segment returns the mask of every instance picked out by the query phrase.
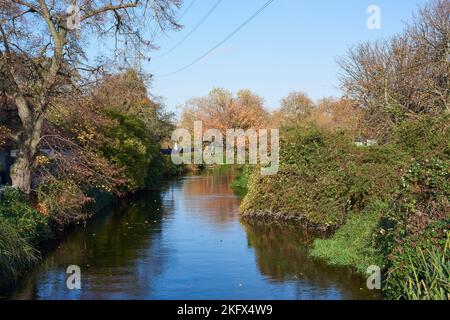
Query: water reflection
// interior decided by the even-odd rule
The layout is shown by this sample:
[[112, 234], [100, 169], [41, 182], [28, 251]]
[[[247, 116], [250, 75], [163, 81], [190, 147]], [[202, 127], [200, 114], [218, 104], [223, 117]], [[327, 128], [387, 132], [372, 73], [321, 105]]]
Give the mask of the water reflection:
[[[151, 193], [144, 196], [139, 194], [116, 205], [114, 210], [103, 213], [98, 216], [84, 228], [77, 229], [64, 239], [58, 249], [48, 256], [40, 267], [22, 280], [13, 298], [24, 299], [129, 299], [142, 297], [152, 292], [152, 279], [163, 271], [165, 261], [164, 257], [169, 254], [164, 247], [160, 247], [161, 239], [162, 222], [171, 215], [172, 209], [170, 202], [162, 203], [161, 193]], [[67, 289], [65, 268], [73, 264], [80, 266], [82, 273], [82, 290], [71, 291]], [[151, 263], [145, 261], [151, 256]]]
[[182, 206], [186, 208], [193, 208], [187, 212], [195, 215], [199, 214], [206, 218], [210, 219], [219, 225], [226, 224], [236, 220], [239, 207], [240, 200], [233, 192], [231, 188], [231, 183], [235, 173], [231, 170], [211, 170], [207, 176], [199, 176], [187, 178], [184, 183], [183, 189]]
[[[328, 265], [316, 259], [311, 258], [308, 253], [313, 240], [318, 236], [299, 227], [281, 223], [258, 223], [246, 221], [242, 223], [247, 233], [248, 245], [255, 250], [258, 268], [261, 272], [275, 282], [282, 282], [291, 281], [297, 283], [297, 299], [305, 298], [303, 289], [308, 288], [306, 295], [308, 299], [320, 299], [322, 294], [330, 289], [345, 292], [345, 298], [351, 299], [362, 298], [377, 298], [378, 294], [365, 289], [360, 277], [354, 274], [351, 269], [334, 267]], [[313, 295], [312, 289], [318, 292], [318, 295]]]
[[[375, 298], [373, 294], [360, 289], [366, 282], [347, 269], [333, 268], [308, 256], [307, 251], [314, 236], [298, 227], [244, 222], [239, 219], [239, 208], [240, 198], [233, 194], [230, 185], [234, 173], [230, 171], [221, 171], [202, 176], [187, 177], [169, 182], [157, 192], [144, 192], [118, 204], [89, 222], [85, 228], [81, 227], [73, 231], [61, 242], [60, 247], [50, 254], [38, 268], [23, 278], [10, 297], [21, 299], [344, 299]], [[82, 291], [71, 291], [66, 288], [66, 267], [73, 264], [80, 265], [82, 272]]]

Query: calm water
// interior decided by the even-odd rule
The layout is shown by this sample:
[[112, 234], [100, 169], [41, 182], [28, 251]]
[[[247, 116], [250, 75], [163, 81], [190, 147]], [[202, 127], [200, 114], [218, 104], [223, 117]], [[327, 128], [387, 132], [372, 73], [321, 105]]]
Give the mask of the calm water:
[[[186, 178], [170, 182], [161, 188], [161, 192], [147, 192], [120, 204], [108, 212], [100, 214], [86, 226], [71, 232], [55, 251], [44, 260], [42, 265], [22, 279], [16, 290], [10, 297], [17, 299], [369, 299], [378, 297], [365, 289], [365, 280], [355, 275], [349, 269], [331, 267], [308, 256], [307, 251], [314, 237], [298, 227], [290, 227], [273, 224], [249, 223], [240, 221], [238, 211], [240, 200], [229, 187], [233, 175], [232, 171]], [[82, 273], [82, 290], [72, 292], [66, 288], [66, 268], [70, 265], [79, 265]]]

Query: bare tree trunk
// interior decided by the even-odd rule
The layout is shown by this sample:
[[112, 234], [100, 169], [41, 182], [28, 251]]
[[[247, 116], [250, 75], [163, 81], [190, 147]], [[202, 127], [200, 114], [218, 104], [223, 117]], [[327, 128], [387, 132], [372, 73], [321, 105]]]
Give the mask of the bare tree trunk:
[[24, 129], [22, 133], [19, 137], [18, 144], [19, 151], [16, 160], [11, 169], [11, 178], [13, 186], [18, 188], [26, 194], [30, 194], [32, 183], [32, 173], [33, 161], [36, 154], [42, 131], [43, 119], [43, 114], [30, 111], [37, 108], [30, 108], [27, 102], [23, 96], [17, 96], [15, 100], [20, 118]]
[[28, 195], [31, 191], [31, 170], [32, 160], [28, 156], [28, 155], [23, 152], [27, 150], [20, 150], [19, 154], [11, 169], [11, 175], [12, 185]]

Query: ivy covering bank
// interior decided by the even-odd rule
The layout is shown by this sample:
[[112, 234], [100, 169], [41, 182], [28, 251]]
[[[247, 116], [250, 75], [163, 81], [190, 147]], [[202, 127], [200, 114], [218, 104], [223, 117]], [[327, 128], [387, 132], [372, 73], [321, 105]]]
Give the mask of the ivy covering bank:
[[404, 122], [393, 132], [391, 141], [377, 146], [367, 147], [357, 147], [346, 133], [340, 130], [321, 129], [311, 122], [284, 129], [281, 147], [280, 171], [277, 175], [262, 177], [257, 170], [251, 170], [248, 179], [248, 192], [241, 207], [243, 217], [296, 220], [312, 228], [327, 231], [336, 231], [330, 239], [316, 239], [311, 254], [337, 265], [351, 265], [363, 274], [371, 264], [381, 266], [386, 272], [384, 291], [387, 298], [450, 298], [449, 238], [450, 226], [450, 115], [435, 117], [425, 116], [418, 119]]

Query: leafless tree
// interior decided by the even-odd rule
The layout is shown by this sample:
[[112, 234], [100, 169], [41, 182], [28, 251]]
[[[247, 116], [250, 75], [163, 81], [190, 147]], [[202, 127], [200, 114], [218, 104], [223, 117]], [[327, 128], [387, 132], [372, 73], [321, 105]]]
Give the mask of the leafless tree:
[[373, 43], [363, 43], [352, 49], [345, 58], [340, 61], [342, 69], [342, 86], [348, 96], [356, 101], [365, 112], [365, 118], [368, 126], [372, 128], [373, 132], [383, 135], [396, 123], [423, 114], [435, 114], [450, 111], [449, 45], [450, 41], [450, 2], [446, 0], [433, 0], [420, 10], [408, 25], [403, 33], [396, 35], [390, 39]]

